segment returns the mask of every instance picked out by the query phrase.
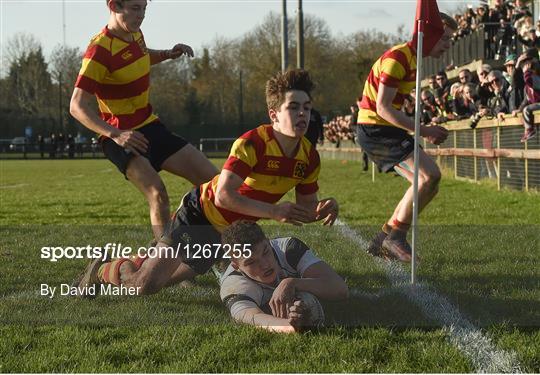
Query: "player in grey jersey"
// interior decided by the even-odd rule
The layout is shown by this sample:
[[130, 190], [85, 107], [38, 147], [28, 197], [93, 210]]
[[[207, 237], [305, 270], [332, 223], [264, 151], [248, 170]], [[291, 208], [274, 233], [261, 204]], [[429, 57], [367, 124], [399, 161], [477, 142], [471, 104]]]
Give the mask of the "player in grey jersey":
[[236, 321], [261, 327], [271, 331], [290, 333], [300, 331], [303, 327], [319, 324], [325, 315], [317, 299], [332, 300], [344, 299], [348, 297], [348, 287], [342, 278], [326, 263], [317, 257], [304, 242], [294, 237], [280, 238], [269, 240], [257, 224], [250, 221], [242, 220], [234, 223], [222, 233], [222, 243], [232, 245], [250, 245], [251, 253], [247, 258], [245, 251], [241, 257], [231, 259], [231, 263], [221, 278], [221, 298], [230, 311], [231, 315]]

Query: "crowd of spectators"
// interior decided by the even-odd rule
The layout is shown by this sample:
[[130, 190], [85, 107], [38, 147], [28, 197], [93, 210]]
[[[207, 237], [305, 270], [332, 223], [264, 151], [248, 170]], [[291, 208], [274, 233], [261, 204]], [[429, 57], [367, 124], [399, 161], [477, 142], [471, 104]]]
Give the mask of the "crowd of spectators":
[[[456, 14], [454, 17], [458, 25], [458, 29], [454, 36], [454, 41], [462, 38], [481, 28], [484, 28], [486, 41], [486, 59], [504, 59], [511, 54], [519, 54], [525, 51], [526, 48], [540, 48], [540, 20], [535, 26], [529, 2], [524, 0], [506, 1], [500, 0], [496, 0], [491, 8], [485, 5], [474, 8], [471, 6], [462, 14]], [[523, 46], [519, 49], [518, 41]]]
[[[522, 113], [525, 130], [521, 141], [524, 142], [534, 136], [535, 130], [532, 121], [532, 112], [540, 108], [540, 66], [537, 48], [530, 48], [518, 58], [514, 54], [507, 57], [504, 66], [504, 71], [494, 70], [490, 65], [485, 64], [478, 68], [476, 77], [467, 69], [460, 69], [458, 76], [459, 82], [450, 85], [444, 71], [439, 72], [436, 76], [428, 77], [429, 86], [421, 92], [421, 123], [425, 125], [443, 123], [450, 120], [458, 120], [469, 119], [471, 128], [475, 128], [482, 117], [497, 117], [500, 121], [504, 121], [506, 115]], [[415, 92], [413, 91], [405, 101], [403, 109], [407, 115], [414, 116], [414, 109]]]
[[[540, 19], [535, 30], [529, 2], [522, 0], [509, 1], [495, 0], [491, 8], [486, 5], [475, 8], [469, 7], [465, 13], [454, 15], [459, 27], [454, 36], [454, 40], [461, 38], [482, 27], [484, 28], [488, 47], [491, 58], [504, 61], [504, 68], [500, 70], [493, 69], [491, 65], [483, 64], [475, 73], [463, 68], [459, 71], [457, 83], [450, 83], [444, 69], [435, 75], [428, 77], [428, 87], [421, 92], [421, 122], [425, 125], [443, 123], [447, 121], [469, 119], [471, 128], [475, 128], [482, 117], [496, 117], [503, 122], [506, 115], [522, 113], [525, 130], [521, 139], [522, 143], [535, 135], [532, 111], [540, 109], [540, 65], [538, 55], [540, 47]], [[325, 139], [338, 147], [343, 140], [354, 140], [358, 106], [351, 106], [351, 115], [335, 117], [323, 126]], [[416, 94], [414, 90], [404, 99], [403, 112], [412, 117], [415, 113], [415, 100]], [[523, 45], [519, 50], [517, 40]]]

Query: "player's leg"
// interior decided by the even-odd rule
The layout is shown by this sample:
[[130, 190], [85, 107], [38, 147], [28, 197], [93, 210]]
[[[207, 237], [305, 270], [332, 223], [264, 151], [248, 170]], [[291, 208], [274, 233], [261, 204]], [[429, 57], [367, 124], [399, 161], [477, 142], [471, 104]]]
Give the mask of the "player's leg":
[[[407, 233], [410, 228], [412, 222], [413, 200], [413, 186], [411, 185], [399, 203], [390, 220], [392, 229], [383, 242], [382, 247], [391, 254], [401, 261], [411, 261], [411, 249], [406, 240]], [[418, 210], [420, 213], [433, 198], [434, 198], [438, 191], [438, 187], [441, 176], [440, 170], [434, 161], [422, 150], [420, 150], [419, 165], [418, 196]], [[404, 176], [412, 183], [414, 162], [412, 155], [395, 167], [396, 171]]]
[[536, 134], [536, 130], [534, 124], [534, 116], [533, 112], [540, 109], [540, 103], [531, 104], [526, 106], [523, 110], [522, 115], [523, 113], [523, 118], [524, 132], [522, 137], [520, 141], [525, 142], [531, 138]]
[[170, 209], [169, 198], [164, 183], [156, 171], [147, 158], [140, 156], [132, 158], [129, 162], [126, 172], [126, 176], [143, 194], [148, 202], [153, 233], [155, 238], [159, 239], [163, 233], [164, 226], [168, 223], [170, 216]]
[[218, 169], [207, 159], [203, 153], [198, 150], [191, 144], [187, 144], [182, 148], [166, 159], [160, 167], [165, 170], [176, 175], [183, 177], [190, 181], [193, 185], [198, 186], [210, 180], [219, 173]]

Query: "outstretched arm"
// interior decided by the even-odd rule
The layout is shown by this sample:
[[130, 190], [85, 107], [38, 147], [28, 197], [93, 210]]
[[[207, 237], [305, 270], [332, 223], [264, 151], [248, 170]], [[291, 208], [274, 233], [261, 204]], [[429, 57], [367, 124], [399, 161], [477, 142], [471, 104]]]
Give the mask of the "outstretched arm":
[[269, 218], [277, 221], [290, 223], [300, 225], [300, 224], [312, 221], [312, 214], [306, 209], [300, 205], [289, 202], [285, 202], [278, 204], [272, 204], [252, 199], [242, 195], [238, 191], [243, 182], [242, 178], [233, 172], [223, 168], [220, 174], [217, 187], [215, 201], [216, 206], [225, 209], [242, 214], [259, 218]]
[[183, 55], [186, 55], [190, 57], [194, 57], [194, 53], [192, 49], [189, 45], [181, 44], [176, 44], [172, 49], [164, 50], [155, 50], [149, 49], [148, 51], [150, 58], [151, 65], [157, 64], [163, 61], [170, 59], [175, 59]]

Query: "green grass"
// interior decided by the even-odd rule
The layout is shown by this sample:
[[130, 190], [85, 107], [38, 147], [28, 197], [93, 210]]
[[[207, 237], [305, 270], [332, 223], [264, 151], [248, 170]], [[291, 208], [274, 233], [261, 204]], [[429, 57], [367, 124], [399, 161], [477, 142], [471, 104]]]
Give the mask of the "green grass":
[[[89, 302], [67, 297], [46, 298], [38, 296], [40, 283], [55, 285], [71, 281], [84, 267], [84, 260], [64, 260], [52, 263], [39, 257], [41, 246], [93, 245], [101, 246], [110, 241], [133, 246], [145, 245], [151, 237], [146, 203], [141, 195], [106, 160], [62, 161], [0, 161], [0, 372], [470, 372], [475, 370], [468, 358], [449, 342], [442, 327], [391, 286], [382, 269], [355, 244], [339, 235], [335, 229], [311, 225], [301, 228], [265, 222], [265, 228], [270, 235], [296, 235], [309, 244], [346, 279], [349, 287], [362, 293], [346, 302], [326, 305], [330, 327], [303, 335], [281, 336], [232, 323], [220, 301], [217, 283], [209, 274], [200, 278], [196, 287], [188, 289], [173, 287], [147, 297], [102, 297]], [[451, 301], [465, 317], [483, 329], [499, 348], [515, 352], [525, 372], [540, 372], [540, 239], [540, 198], [539, 194], [496, 190], [493, 186], [472, 184], [444, 177], [438, 198], [421, 214], [419, 278]], [[378, 174], [373, 184], [370, 173], [362, 173], [358, 162], [323, 161], [320, 183], [321, 196], [335, 196], [340, 204], [340, 217], [366, 239], [375, 233], [390, 214], [407, 186], [402, 178]], [[163, 173], [173, 208], [190, 186], [185, 180]]]

